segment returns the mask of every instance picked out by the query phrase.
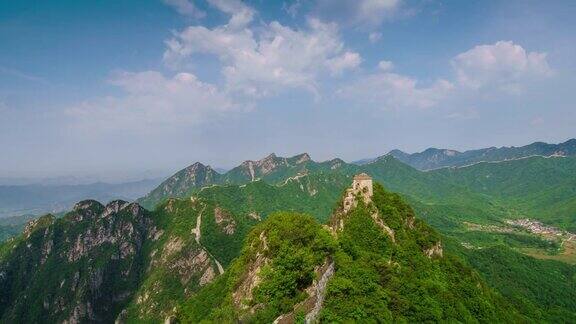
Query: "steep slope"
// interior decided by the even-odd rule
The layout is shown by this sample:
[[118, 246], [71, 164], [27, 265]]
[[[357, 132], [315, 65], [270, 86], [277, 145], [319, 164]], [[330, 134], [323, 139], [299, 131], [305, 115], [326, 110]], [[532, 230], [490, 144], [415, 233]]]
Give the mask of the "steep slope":
[[317, 174], [304, 175], [290, 178], [278, 185], [269, 184], [261, 180], [238, 186], [217, 186], [201, 189], [196, 196], [217, 202], [222, 206], [239, 214], [244, 214], [254, 219], [260, 220], [264, 219], [274, 211], [283, 210], [294, 211], [311, 214], [318, 220], [326, 221], [334, 204], [350, 181], [351, 177], [340, 173], [315, 173]]
[[567, 141], [559, 144], [549, 144], [541, 142], [537, 142], [521, 147], [502, 147], [498, 148], [494, 147], [469, 151], [461, 152], [453, 150], [431, 148], [421, 152], [409, 154], [396, 149], [388, 153], [401, 161], [421, 170], [427, 170], [440, 168], [450, 166], [462, 166], [480, 162], [501, 161], [509, 160], [533, 156], [572, 156], [576, 155], [576, 139], [571, 139]]
[[240, 257], [233, 264], [229, 273], [203, 289], [181, 307], [178, 317], [182, 322], [198, 322], [204, 320], [216, 322], [264, 322], [291, 323], [297, 321], [345, 322], [350, 321], [370, 322], [375, 321], [483, 321], [488, 322], [519, 321], [524, 319], [513, 306], [484, 284], [481, 278], [456, 257], [443, 252], [440, 237], [436, 232], [415, 217], [413, 211], [398, 195], [387, 192], [379, 185], [375, 185], [373, 194], [361, 188], [348, 190], [336, 209], [329, 226], [322, 227], [309, 216], [292, 213], [279, 213], [260, 224], [249, 234]]
[[170, 197], [182, 197], [189, 196], [196, 189], [216, 183], [220, 183], [221, 175], [208, 166], [203, 165], [202, 163], [197, 162], [181, 170], [163, 182], [144, 197], [137, 200], [144, 208], [153, 209], [156, 205]]
[[502, 298], [485, 285], [480, 277], [456, 257], [443, 251], [440, 235], [416, 217], [410, 206], [405, 203], [399, 195], [387, 192], [379, 184], [375, 184], [372, 197], [366, 191], [350, 193], [354, 196], [352, 207], [346, 207], [346, 198], [342, 207], [335, 214], [330, 224], [337, 234], [341, 248], [335, 256], [335, 274], [328, 284], [324, 309], [320, 314], [320, 319], [327, 322], [368, 321], [374, 320], [400, 322], [452, 321], [469, 322], [474, 321], [487, 322], [518, 321], [523, 317]]
[[470, 265], [477, 269], [491, 286], [516, 305], [525, 314], [533, 318], [541, 318], [552, 323], [572, 323], [576, 321], [576, 266], [555, 261], [539, 260], [523, 255], [503, 246], [496, 246], [488, 249], [459, 249], [459, 253], [468, 261]]
[[240, 243], [254, 222], [243, 215], [238, 215], [219, 207], [212, 202], [198, 198], [184, 200], [170, 199], [159, 206], [152, 215], [157, 227], [154, 241], [147, 246], [141, 283], [130, 302], [119, 316], [120, 322], [160, 322], [173, 316], [175, 307], [222, 274], [232, 258], [240, 252], [234, 247]]
[[2, 322], [66, 322], [73, 323], [90, 321], [105, 322], [113, 321], [123, 305], [129, 301], [139, 283], [141, 274], [142, 252], [147, 239], [154, 233], [155, 228], [148, 212], [136, 204], [131, 204], [121, 201], [115, 201], [105, 206], [95, 201], [84, 201], [75, 205], [74, 210], [61, 219], [56, 219], [50, 215], [44, 216], [28, 224], [22, 236], [2, 246], [0, 257], [0, 311]]
[[[232, 265], [228, 274], [185, 303], [179, 315], [179, 319], [184, 322], [197, 322], [203, 319], [213, 322], [241, 322], [269, 323], [282, 313], [289, 312], [294, 305], [305, 300], [308, 295], [305, 290], [313, 284], [320, 268], [329, 261], [328, 257], [336, 247], [335, 243], [331, 235], [309, 216], [295, 213], [279, 212], [254, 228], [247, 237], [242, 254]], [[204, 308], [207, 300], [211, 302], [210, 308]]]
[[[240, 245], [254, 221], [242, 215], [238, 216], [210, 202], [199, 199], [189, 200], [169, 200], [154, 212], [149, 212], [135, 203], [115, 201], [104, 206], [95, 201], [84, 201], [77, 204], [72, 212], [59, 219], [49, 215], [30, 222], [22, 235], [7, 242], [0, 246], [0, 322], [103, 322], [162, 321], [174, 314], [173, 308], [224, 272], [224, 268], [240, 251], [232, 246]], [[220, 247], [209, 239], [204, 238], [221, 238], [223, 242]]]

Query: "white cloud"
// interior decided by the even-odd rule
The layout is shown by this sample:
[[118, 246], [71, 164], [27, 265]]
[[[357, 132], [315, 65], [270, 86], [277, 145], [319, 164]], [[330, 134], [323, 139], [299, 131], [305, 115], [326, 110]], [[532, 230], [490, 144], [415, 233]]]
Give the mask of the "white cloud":
[[197, 19], [202, 18], [206, 15], [205, 12], [197, 8], [193, 2], [189, 0], [163, 0], [166, 4], [174, 8], [179, 14]]
[[[436, 106], [441, 103], [450, 105], [454, 107], [470, 106], [470, 102], [479, 102], [484, 94], [489, 93], [496, 97], [504, 93], [505, 95], [522, 93], [525, 86], [533, 81], [550, 76], [553, 72], [547, 62], [546, 53], [528, 52], [519, 45], [509, 41], [501, 41], [491, 45], [480, 45], [458, 55], [450, 61], [455, 73], [455, 80], [439, 80], [428, 86], [422, 86], [417, 79], [390, 72], [395, 67], [391, 61], [379, 61], [377, 72], [363, 76], [339, 90], [341, 95], [358, 103], [376, 105], [382, 108], [428, 108]], [[448, 118], [457, 118], [464, 119], [477, 117], [476, 108], [467, 112], [462, 109], [449, 115]], [[484, 90], [480, 94], [477, 90]]]
[[240, 0], [207, 0], [210, 4], [221, 11], [230, 15], [231, 17], [228, 24], [228, 27], [234, 29], [242, 28], [249, 24], [252, 21], [255, 14], [255, 10], [245, 4]]
[[383, 60], [378, 63], [378, 69], [382, 71], [389, 71], [393, 69], [394, 67], [394, 66], [393, 62], [384, 60]]
[[435, 106], [442, 100], [447, 97], [454, 87], [453, 84], [445, 80], [439, 80], [429, 86], [420, 86], [417, 80], [409, 77], [394, 73], [386, 72], [380, 72], [363, 77], [346, 86], [339, 90], [339, 94], [343, 97], [359, 103], [370, 105], [380, 109], [393, 109], [414, 108], [423, 109]]
[[381, 39], [382, 35], [381, 33], [377, 32], [371, 32], [370, 34], [369, 32], [369, 37], [368, 37], [370, 42], [372, 43], [376, 43], [377, 42]]
[[380, 24], [383, 20], [389, 17], [395, 13], [399, 6], [400, 2], [399, 0], [359, 0], [361, 1], [356, 1], [358, 5], [358, 19], [365, 21], [371, 24], [376, 25]]
[[266, 25], [256, 35], [250, 28], [234, 29], [226, 25], [210, 29], [200, 26], [188, 27], [167, 42], [167, 49], [164, 54], [164, 61], [172, 67], [188, 60], [196, 53], [216, 54], [224, 66], [222, 70], [229, 90], [242, 92], [252, 96], [264, 96], [286, 88], [302, 88], [313, 92], [317, 92], [317, 78], [325, 71], [335, 74], [358, 66], [361, 61], [360, 54], [346, 50], [339, 37], [337, 25], [324, 23], [316, 19], [309, 19], [305, 29], [293, 29], [274, 21]]
[[490, 45], [479, 45], [467, 51], [456, 56], [452, 61], [452, 65], [455, 71], [459, 84], [467, 88], [478, 89], [486, 87], [495, 87], [509, 93], [516, 93], [521, 92], [523, 83], [551, 75], [552, 71], [547, 62], [546, 53], [534, 52], [528, 52], [522, 47], [510, 41], [500, 41]]
[[341, 0], [337, 1], [329, 0], [318, 0], [316, 3], [316, 9], [314, 13], [323, 19], [343, 25], [361, 26], [371, 28], [381, 25], [384, 21], [389, 20], [397, 16], [401, 11], [403, 0]]
[[290, 4], [286, 2], [283, 3], [282, 9], [292, 17], [295, 18], [298, 13], [302, 4], [301, 0], [296, 0], [291, 3]]
[[344, 70], [353, 69], [359, 66], [362, 60], [360, 55], [355, 52], [345, 52], [345, 53], [337, 57], [328, 60], [326, 63], [333, 75], [337, 75], [343, 72]]
[[144, 129], [150, 125], [185, 125], [200, 122], [207, 118], [247, 108], [236, 104], [225, 94], [221, 92], [213, 85], [199, 81], [192, 73], [179, 73], [168, 79], [157, 71], [144, 71], [146, 72], [133, 73], [123, 72], [109, 82], [118, 87], [125, 93], [121, 96], [100, 98], [86, 101], [67, 110], [68, 114], [78, 119], [82, 126], [88, 125], [97, 128], [128, 129]]

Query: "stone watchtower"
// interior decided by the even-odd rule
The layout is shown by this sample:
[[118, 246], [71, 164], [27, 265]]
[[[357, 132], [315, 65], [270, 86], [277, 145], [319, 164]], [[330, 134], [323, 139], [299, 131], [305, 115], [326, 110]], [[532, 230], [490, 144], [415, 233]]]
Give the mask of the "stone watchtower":
[[343, 202], [343, 208], [345, 213], [349, 211], [352, 208], [356, 206], [355, 195], [360, 194], [363, 198], [364, 202], [370, 202], [373, 195], [373, 185], [371, 177], [365, 173], [360, 173], [362, 174], [355, 175], [353, 179], [352, 187], [346, 190], [345, 196]]
[[373, 193], [373, 187], [372, 178], [368, 175], [365, 173], [360, 173], [362, 174], [355, 175], [353, 179], [353, 189], [356, 193], [360, 192], [364, 194], [363, 195], [368, 197], [372, 197]]

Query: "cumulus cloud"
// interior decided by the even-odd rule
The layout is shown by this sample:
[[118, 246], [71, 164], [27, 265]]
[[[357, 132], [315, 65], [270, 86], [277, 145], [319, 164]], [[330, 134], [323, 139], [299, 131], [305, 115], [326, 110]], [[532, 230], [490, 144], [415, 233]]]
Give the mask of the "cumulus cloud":
[[382, 71], [389, 71], [393, 69], [394, 67], [394, 66], [393, 62], [384, 60], [383, 60], [378, 63], [378, 69]]
[[213, 6], [219, 10], [231, 16], [230, 21], [229, 19], [228, 27], [234, 29], [238, 28], [242, 28], [249, 24], [252, 21], [255, 14], [255, 10], [245, 4], [240, 0], [207, 0], [209, 4]]
[[370, 105], [380, 109], [395, 109], [414, 108], [423, 109], [433, 107], [448, 96], [455, 86], [447, 80], [439, 80], [428, 86], [421, 86], [417, 80], [403, 75], [387, 72], [379, 72], [365, 76], [342, 88], [338, 92], [342, 97], [353, 100], [358, 103]]
[[393, 18], [401, 12], [402, 0], [342, 0], [338, 1], [328, 0], [318, 0], [316, 6], [315, 14], [323, 19], [336, 22], [342, 25], [362, 26], [371, 28], [379, 26], [385, 21]]
[[353, 69], [359, 66], [362, 60], [360, 55], [355, 52], [346, 52], [341, 55], [328, 60], [326, 63], [330, 71], [335, 75], [339, 74], [343, 71], [349, 69]]
[[467, 51], [456, 56], [451, 62], [456, 74], [457, 81], [461, 85], [468, 88], [477, 89], [488, 87], [496, 87], [507, 92], [514, 93], [520, 92], [523, 83], [552, 75], [552, 71], [547, 61], [547, 54], [538, 52], [528, 52], [522, 47], [510, 41], [499, 41], [494, 44], [488, 45], [479, 45]]
[[302, 4], [301, 0], [296, 0], [291, 3], [284, 2], [282, 8], [282, 9], [292, 17], [295, 18], [298, 13]]
[[123, 95], [115, 97], [108, 97], [85, 101], [67, 110], [68, 114], [93, 127], [100, 128], [127, 129], [143, 129], [150, 125], [164, 125], [193, 124], [214, 116], [247, 108], [237, 104], [215, 86], [198, 80], [195, 75], [188, 73], [178, 73], [169, 79], [155, 70], [136, 73], [123, 72], [111, 79], [110, 83], [118, 87], [123, 91]]
[[377, 42], [381, 39], [382, 35], [381, 33], [377, 32], [371, 32], [368, 37], [370, 42], [372, 43], [376, 43]]
[[189, 0], [163, 0], [163, 2], [172, 7], [181, 15], [188, 16], [197, 19], [202, 18], [206, 15], [205, 12], [197, 8], [195, 4]]
[[233, 91], [239, 91], [252, 96], [264, 96], [286, 88], [302, 88], [317, 92], [317, 77], [324, 71], [334, 74], [338, 74], [345, 70], [357, 67], [361, 61], [360, 54], [346, 50], [339, 37], [337, 25], [324, 23], [317, 19], [310, 18], [305, 29], [293, 29], [274, 21], [264, 26], [257, 34], [248, 28], [236, 29], [225, 25], [209, 29], [202, 26], [190, 26], [167, 42], [167, 49], [164, 54], [164, 61], [171, 66], [176, 66], [190, 59], [196, 53], [212, 54], [217, 56], [223, 65], [222, 72], [226, 79], [227, 87]]

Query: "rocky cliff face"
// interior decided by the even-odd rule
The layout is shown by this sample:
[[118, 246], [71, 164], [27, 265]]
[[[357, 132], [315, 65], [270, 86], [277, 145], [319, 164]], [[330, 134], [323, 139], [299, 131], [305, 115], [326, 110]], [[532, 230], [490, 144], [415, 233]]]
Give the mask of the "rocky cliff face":
[[274, 174], [281, 174], [285, 173], [292, 174], [296, 174], [301, 171], [305, 170], [307, 162], [313, 162], [307, 153], [300, 154], [289, 158], [279, 157], [273, 153], [262, 159], [257, 161], [248, 160], [244, 162], [239, 166], [229, 171], [225, 176], [226, 182], [231, 183], [240, 183], [253, 181], [264, 178], [274, 178]]
[[[60, 219], [48, 215], [28, 223], [22, 236], [1, 247], [0, 259], [0, 322], [61, 322], [65, 323], [102, 322], [161, 321], [172, 316], [180, 303], [224, 273], [224, 268], [218, 259], [224, 255], [216, 246], [214, 238], [241, 241], [246, 230], [244, 221], [225, 209], [202, 199], [194, 200], [169, 200], [154, 212], [147, 211], [138, 204], [117, 200], [104, 205], [94, 200], [88, 200], [77, 203], [72, 211]], [[232, 249], [227, 242], [220, 242], [222, 249]]]
[[0, 259], [0, 288], [2, 292], [0, 302], [0, 314], [3, 314], [2, 322], [34, 322], [38, 321], [76, 323], [90, 321], [113, 321], [120, 307], [131, 299], [141, 274], [142, 253], [146, 240], [152, 240], [156, 227], [148, 212], [137, 204], [120, 201], [114, 201], [105, 206], [95, 201], [87, 200], [76, 204], [73, 210], [61, 219], [45, 216], [28, 224], [22, 237], [9, 243], [11, 251]]

